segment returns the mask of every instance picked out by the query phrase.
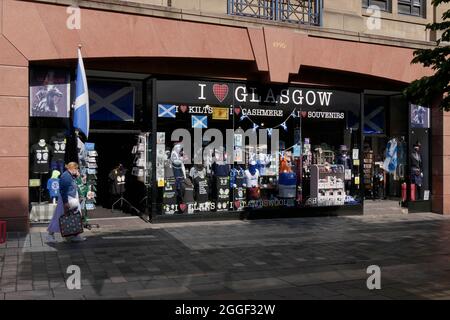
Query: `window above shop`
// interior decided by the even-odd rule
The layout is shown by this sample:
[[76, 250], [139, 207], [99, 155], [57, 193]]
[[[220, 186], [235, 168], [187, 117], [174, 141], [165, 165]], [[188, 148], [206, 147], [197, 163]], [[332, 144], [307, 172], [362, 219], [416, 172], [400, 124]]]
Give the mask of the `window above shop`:
[[377, 6], [382, 11], [391, 12], [392, 10], [391, 0], [362, 0], [362, 4], [363, 8], [367, 8], [371, 6]]
[[228, 14], [231, 15], [249, 17], [269, 20], [286, 22], [299, 24], [314, 25], [321, 25], [321, 19], [323, 4], [323, 0], [228, 0]]
[[423, 0], [399, 0], [398, 3], [398, 12], [401, 14], [411, 15], [414, 16], [425, 17], [425, 1]]

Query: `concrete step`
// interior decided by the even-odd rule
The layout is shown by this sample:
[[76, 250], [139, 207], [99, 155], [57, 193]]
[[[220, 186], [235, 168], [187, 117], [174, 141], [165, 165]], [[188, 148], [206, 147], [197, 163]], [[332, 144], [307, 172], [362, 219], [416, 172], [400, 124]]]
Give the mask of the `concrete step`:
[[392, 200], [370, 200], [370, 199], [364, 201], [364, 214], [391, 214], [389, 213], [396, 214], [407, 213], [407, 209], [400, 206], [398, 201]]

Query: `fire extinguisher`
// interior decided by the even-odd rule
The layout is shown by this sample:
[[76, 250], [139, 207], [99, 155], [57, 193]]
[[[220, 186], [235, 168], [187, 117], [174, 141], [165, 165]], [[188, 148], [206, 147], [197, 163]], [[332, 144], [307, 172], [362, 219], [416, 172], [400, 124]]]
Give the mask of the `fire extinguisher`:
[[410, 186], [410, 188], [411, 196], [410, 194], [411, 201], [416, 201], [416, 186], [413, 182]]
[[404, 204], [407, 200], [407, 186], [406, 182], [403, 182], [401, 185], [401, 195], [402, 201]]

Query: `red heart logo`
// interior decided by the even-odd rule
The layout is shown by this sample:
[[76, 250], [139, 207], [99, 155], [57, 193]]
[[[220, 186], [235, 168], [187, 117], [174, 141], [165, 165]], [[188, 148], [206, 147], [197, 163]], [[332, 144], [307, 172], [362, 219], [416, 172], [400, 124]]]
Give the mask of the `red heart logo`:
[[234, 108], [234, 111], [236, 115], [239, 115], [241, 111], [242, 110], [238, 107]]
[[305, 118], [307, 116], [307, 112], [306, 111], [302, 111], [304, 112], [301, 112], [302, 117]]
[[238, 209], [240, 206], [240, 201], [238, 200], [234, 202], [235, 207]]
[[184, 113], [187, 111], [188, 107], [186, 105], [182, 105], [178, 108]]
[[228, 94], [228, 92], [229, 90], [227, 85], [225, 84], [214, 84], [213, 87], [213, 92], [217, 99], [221, 102], [223, 102]]
[[182, 212], [185, 212], [187, 208], [187, 204], [180, 204], [180, 208]]

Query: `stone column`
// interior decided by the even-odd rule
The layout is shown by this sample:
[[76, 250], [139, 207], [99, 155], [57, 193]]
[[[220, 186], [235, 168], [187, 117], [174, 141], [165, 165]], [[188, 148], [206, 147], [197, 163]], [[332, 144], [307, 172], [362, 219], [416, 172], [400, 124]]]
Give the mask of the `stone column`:
[[450, 214], [450, 112], [444, 112], [436, 108], [432, 108], [431, 114], [432, 122], [432, 136], [431, 140], [432, 148], [432, 180], [432, 211], [441, 214]]
[[28, 61], [3, 35], [1, 28], [2, 24], [2, 9], [3, 1], [0, 1], [0, 220], [7, 220], [8, 231], [20, 230], [27, 231], [29, 224], [28, 168], [29, 164], [28, 151], [28, 114]]

